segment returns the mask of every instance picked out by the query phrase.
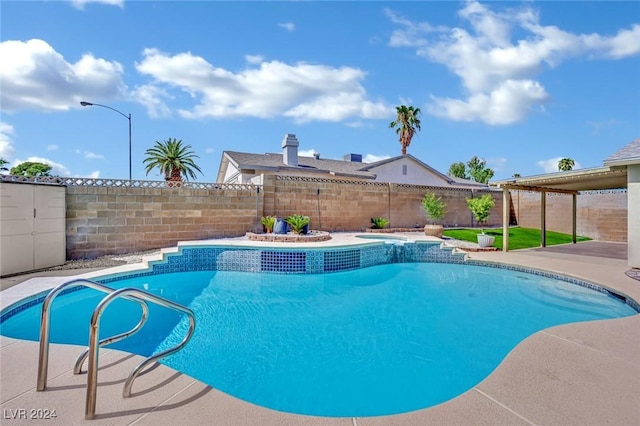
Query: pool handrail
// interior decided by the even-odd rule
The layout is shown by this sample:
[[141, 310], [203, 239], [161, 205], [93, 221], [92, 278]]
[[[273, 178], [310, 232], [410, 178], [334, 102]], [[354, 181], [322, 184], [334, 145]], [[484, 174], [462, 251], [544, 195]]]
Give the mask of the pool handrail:
[[103, 312], [110, 303], [119, 297], [139, 299], [181, 312], [189, 318], [189, 330], [181, 342], [173, 347], [149, 357], [135, 367], [126, 380], [123, 392], [123, 397], [129, 397], [131, 393], [131, 388], [134, 380], [148, 364], [159, 359], [177, 352], [185, 346], [193, 335], [195, 328], [195, 315], [192, 310], [165, 298], [147, 292], [143, 290], [132, 288], [124, 288], [114, 291], [104, 297], [94, 310], [91, 318], [89, 342], [87, 377], [87, 387], [85, 413], [85, 420], [94, 419], [95, 413], [97, 387], [98, 357], [100, 344], [99, 337], [100, 318]]
[[[73, 286], [82, 286], [103, 292], [109, 294], [114, 293], [114, 289], [97, 282], [81, 278], [65, 282], [56, 287], [49, 292], [45, 298], [42, 305], [39, 341], [39, 353], [36, 391], [43, 391], [46, 389], [48, 370], [50, 323], [50, 312], [53, 301], [62, 291]], [[148, 315], [148, 307], [145, 301], [134, 296], [128, 296], [127, 299], [135, 301], [141, 304], [143, 314], [141, 320], [132, 330], [110, 338], [104, 339], [105, 342], [111, 339], [116, 339], [121, 340], [138, 331], [144, 324]], [[84, 360], [81, 356], [76, 363], [74, 370], [75, 375], [77, 369], [80, 369]]]
[[[141, 301], [141, 305], [143, 312], [140, 320], [136, 326], [132, 329], [126, 332], [110, 337], [103, 339], [99, 341], [99, 346], [101, 347], [109, 344], [118, 342], [127, 338], [136, 333], [143, 327], [146, 322], [148, 318], [148, 312], [149, 312], [147, 303], [145, 301]], [[78, 375], [82, 373], [82, 366], [86, 360], [88, 356], [89, 350], [88, 346], [78, 357], [74, 366], [73, 374]]]

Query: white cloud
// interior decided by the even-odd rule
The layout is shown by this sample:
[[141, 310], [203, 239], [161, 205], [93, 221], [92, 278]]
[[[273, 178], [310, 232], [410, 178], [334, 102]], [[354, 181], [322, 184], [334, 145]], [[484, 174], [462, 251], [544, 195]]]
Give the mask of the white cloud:
[[382, 155], [366, 154], [363, 158], [363, 163], [372, 163], [390, 158], [392, 157], [388, 155]]
[[96, 179], [100, 177], [100, 172], [99, 170], [91, 172], [88, 176], [82, 176], [88, 178]]
[[75, 63], [69, 62], [46, 42], [37, 38], [25, 42], [12, 40], [0, 42], [0, 55], [3, 59], [0, 63], [0, 79], [2, 83], [2, 90], [0, 96], [0, 103], [3, 111], [14, 111], [28, 109], [48, 111], [56, 110], [63, 111], [78, 106], [81, 99], [100, 99], [120, 97], [125, 91], [126, 87], [122, 80], [123, 67], [118, 63], [94, 57], [91, 53], [86, 53]]
[[615, 127], [620, 125], [622, 123], [618, 120], [614, 119], [609, 119], [602, 121], [586, 121], [586, 125], [591, 128], [593, 134], [599, 134], [603, 130], [609, 128]]
[[390, 19], [392, 23], [400, 25], [401, 29], [394, 30], [390, 36], [389, 45], [393, 47], [416, 47], [423, 46], [428, 42], [423, 38], [423, 34], [435, 32], [442, 32], [447, 31], [447, 27], [441, 26], [433, 26], [427, 22], [416, 23], [395, 13], [389, 9], [384, 9], [384, 14]]
[[313, 148], [309, 150], [300, 150], [298, 153], [299, 156], [306, 157], [312, 157], [316, 154], [320, 154]]
[[80, 10], [84, 10], [85, 4], [95, 3], [107, 5], [117, 6], [123, 8], [124, 6], [124, 0], [71, 0], [72, 6]]
[[15, 149], [13, 146], [12, 136], [14, 132], [13, 126], [10, 125], [4, 122], [0, 121], [0, 157], [7, 161], [11, 161], [15, 153]]
[[55, 151], [59, 149], [59, 146], [54, 144], [50, 144], [46, 146], [47, 151]]
[[135, 100], [146, 108], [148, 113], [151, 118], [162, 118], [171, 116], [171, 111], [169, 107], [165, 102], [164, 99], [173, 99], [173, 97], [165, 90], [157, 86], [151, 85], [150, 84], [136, 87], [132, 92], [132, 96]]
[[76, 153], [82, 156], [86, 159], [104, 159], [105, 157], [103, 155], [94, 153], [92, 152], [76, 150]]
[[[154, 94], [168, 94], [170, 90], [179, 89], [200, 102], [189, 110], [184, 109], [177, 111], [182, 117], [194, 119], [209, 117], [234, 117], [245, 116], [263, 118], [286, 116], [300, 122], [313, 121], [337, 121], [362, 118], [372, 119], [385, 118], [392, 116], [393, 108], [380, 101], [369, 100], [361, 83], [367, 74], [358, 68], [344, 67], [336, 68], [328, 66], [303, 63], [289, 64], [277, 61], [263, 62], [258, 66], [247, 68], [237, 73], [224, 69], [215, 67], [203, 58], [187, 52], [171, 56], [154, 49], [146, 49], [143, 53], [143, 60], [136, 64], [137, 71], [154, 77], [153, 86], [148, 86], [145, 92]], [[166, 107], [156, 96], [149, 96], [153, 101]]]
[[477, 93], [464, 100], [432, 97], [433, 103], [426, 108], [432, 115], [451, 119], [457, 121], [472, 121], [481, 120], [488, 124], [495, 125], [503, 125], [510, 124], [520, 121], [533, 110], [549, 98], [548, 92], [537, 82], [529, 80], [508, 80], [490, 93]]
[[279, 23], [278, 26], [285, 29], [290, 32], [293, 32], [295, 29], [295, 24], [290, 22], [285, 22], [287, 23]]
[[[553, 173], [559, 171], [558, 167], [558, 163], [561, 159], [569, 157], [557, 157], [549, 159], [538, 161], [537, 164], [545, 173]], [[578, 162], [574, 160], [575, 164], [574, 163], [573, 170], [583, 168]]]
[[503, 170], [505, 167], [507, 163], [507, 159], [503, 157], [499, 157], [495, 158], [487, 158], [486, 161], [487, 166], [497, 172]]
[[417, 48], [417, 54], [432, 62], [442, 64], [459, 77], [466, 92], [466, 99], [455, 99], [432, 96], [433, 102], [427, 110], [432, 114], [458, 121], [482, 121], [491, 125], [505, 125], [520, 121], [532, 112], [538, 110], [550, 96], [536, 77], [546, 69], [556, 67], [571, 57], [618, 59], [640, 53], [640, 23], [628, 29], [621, 29], [613, 37], [596, 34], [573, 34], [554, 26], [544, 26], [537, 11], [526, 5], [516, 8], [509, 8], [502, 12], [495, 12], [487, 6], [471, 0], [463, 4], [458, 14], [466, 28], [461, 25], [435, 37], [431, 34], [445, 29], [432, 27], [427, 22], [415, 22], [398, 16], [392, 12], [386, 12], [389, 19], [399, 27], [390, 37], [389, 45]]
[[258, 64], [264, 61], [264, 57], [260, 55], [245, 55], [245, 59], [248, 63], [253, 64]]

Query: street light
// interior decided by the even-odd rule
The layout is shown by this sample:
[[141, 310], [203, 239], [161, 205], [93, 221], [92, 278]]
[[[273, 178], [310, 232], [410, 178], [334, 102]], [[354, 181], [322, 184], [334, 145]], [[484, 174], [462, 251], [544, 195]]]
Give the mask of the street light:
[[130, 113], [127, 115], [116, 109], [105, 105], [83, 101], [80, 101], [81, 106], [97, 106], [109, 109], [116, 112], [124, 117], [128, 119], [129, 137], [129, 180], [132, 180], [132, 150], [131, 127], [131, 115]]

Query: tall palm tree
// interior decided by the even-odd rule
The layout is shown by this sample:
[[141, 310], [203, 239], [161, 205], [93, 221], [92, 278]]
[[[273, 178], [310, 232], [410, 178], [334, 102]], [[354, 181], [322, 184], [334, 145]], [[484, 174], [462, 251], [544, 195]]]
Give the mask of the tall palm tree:
[[575, 161], [573, 159], [569, 158], [562, 158], [558, 163], [558, 167], [559, 171], [571, 171], [575, 165]]
[[164, 141], [157, 141], [153, 148], [147, 149], [146, 153], [147, 157], [142, 161], [147, 164], [145, 169], [147, 176], [153, 168], [158, 168], [164, 175], [166, 181], [176, 181], [189, 180], [188, 178], [196, 179], [195, 171], [202, 172], [198, 165], [192, 159], [199, 158], [191, 149], [191, 145], [183, 145], [182, 140], [178, 140], [174, 138], [170, 138]]
[[9, 161], [4, 159], [3, 157], [0, 157], [0, 171], [9, 171], [9, 169], [5, 166], [10, 163], [9, 162]]
[[421, 112], [420, 108], [416, 108], [412, 106], [401, 105], [396, 107], [397, 113], [396, 119], [390, 123], [389, 128], [396, 128], [396, 132], [399, 136], [399, 141], [402, 147], [402, 154], [405, 155], [413, 137], [417, 131], [421, 129], [421, 124], [418, 117]]

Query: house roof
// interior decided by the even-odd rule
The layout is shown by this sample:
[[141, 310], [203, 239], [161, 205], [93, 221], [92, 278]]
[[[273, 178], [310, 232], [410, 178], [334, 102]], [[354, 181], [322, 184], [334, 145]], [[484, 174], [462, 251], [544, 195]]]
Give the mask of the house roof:
[[486, 188], [487, 185], [466, 179], [459, 178], [443, 174], [410, 154], [406, 154], [366, 164], [360, 170], [369, 170], [369, 171], [385, 164], [391, 163], [403, 158], [409, 158], [439, 177], [451, 185], [478, 188]]
[[514, 178], [492, 182], [492, 184], [500, 188], [540, 191], [574, 193], [578, 191], [589, 190], [595, 190], [623, 188], [627, 186], [627, 173], [626, 168], [622, 169], [616, 169], [607, 166], [603, 167], [581, 169], [564, 172], [559, 172], [518, 178]]
[[640, 164], [640, 138], [638, 138], [633, 141], [619, 150], [614, 153], [604, 160], [604, 166], [619, 166], [636, 164]]
[[298, 156], [298, 166], [289, 166], [284, 163], [283, 155], [274, 153], [261, 154], [257, 154], [229, 151], [224, 151], [223, 158], [219, 172], [218, 181], [222, 181], [226, 172], [225, 158], [237, 168], [241, 170], [286, 171], [302, 171], [312, 173], [325, 174], [329, 174], [337, 176], [352, 177], [367, 179], [375, 179], [376, 175], [366, 170], [361, 170], [364, 163], [339, 160], [325, 159], [319, 158]]
[[588, 190], [595, 190], [624, 188], [628, 186], [626, 165], [640, 164], [640, 139], [639, 137], [604, 160], [604, 167], [589, 168], [524, 177], [514, 178], [492, 182], [492, 184], [500, 188], [517, 189], [539, 191], [574, 192]]
[[434, 174], [440, 177], [451, 186], [469, 188], [487, 188], [487, 185], [446, 175], [441, 173], [410, 154], [397, 156], [372, 163], [366, 163], [342, 160], [327, 159], [298, 156], [298, 166], [289, 166], [284, 163], [283, 155], [276, 153], [256, 154], [224, 150], [218, 175], [218, 182], [223, 182], [225, 177], [228, 165], [231, 164], [239, 170], [254, 170], [256, 174], [260, 171], [270, 171], [274, 172], [285, 171], [303, 171], [307, 173], [315, 173], [336, 176], [375, 180], [377, 175], [375, 169], [383, 165], [397, 161], [404, 158], [409, 158]]

